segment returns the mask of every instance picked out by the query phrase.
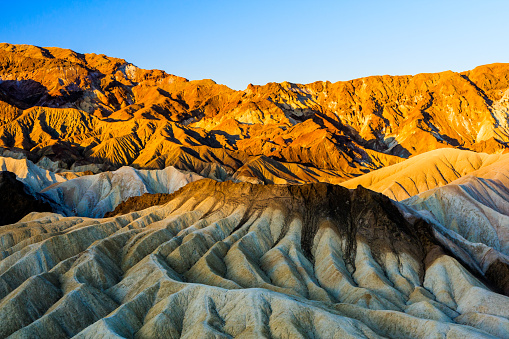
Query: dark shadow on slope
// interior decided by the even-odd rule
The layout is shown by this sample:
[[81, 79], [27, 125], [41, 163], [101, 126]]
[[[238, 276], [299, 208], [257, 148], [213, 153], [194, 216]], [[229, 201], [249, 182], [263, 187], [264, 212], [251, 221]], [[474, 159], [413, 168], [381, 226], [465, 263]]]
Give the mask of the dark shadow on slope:
[[3, 92], [4, 101], [10, 104], [18, 107], [22, 109], [26, 109], [35, 106], [44, 97], [48, 95], [48, 91], [46, 87], [34, 80], [30, 79], [26, 80], [5, 80], [0, 83], [0, 91]]
[[18, 221], [31, 212], [51, 212], [52, 210], [51, 206], [47, 203], [37, 199], [28, 193], [27, 187], [21, 182], [17, 180], [15, 174], [7, 171], [4, 171], [0, 173], [0, 225], [4, 225], [14, 223]]
[[36, 106], [51, 107], [57, 108], [60, 107], [71, 107], [73, 103], [74, 103], [83, 97], [84, 91], [76, 84], [70, 84], [60, 90], [60, 95], [56, 96], [50, 95], [48, 89], [40, 83], [31, 79], [25, 80], [5, 80], [0, 83], [0, 92], [3, 92], [3, 101], [20, 108], [25, 109]]

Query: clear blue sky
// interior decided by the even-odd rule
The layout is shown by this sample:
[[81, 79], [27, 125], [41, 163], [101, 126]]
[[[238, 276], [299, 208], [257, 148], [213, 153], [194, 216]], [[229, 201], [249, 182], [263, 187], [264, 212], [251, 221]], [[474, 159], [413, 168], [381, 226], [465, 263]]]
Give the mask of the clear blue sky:
[[507, 28], [509, 5], [508, 0], [462, 1], [275, 1], [195, 1], [191, 0], [169, 1], [125, 1], [68, 0], [64, 1], [2, 1], [2, 21], [0, 25], [0, 42], [69, 48], [82, 53], [101, 53], [125, 59], [142, 68], [157, 68], [192, 80], [209, 78], [237, 89], [245, 89], [249, 83], [260, 84], [285, 81], [307, 83], [319, 80], [340, 81], [366, 76], [386, 74], [397, 75], [450, 70], [461, 71], [483, 64], [497, 62], [509, 62], [509, 28]]

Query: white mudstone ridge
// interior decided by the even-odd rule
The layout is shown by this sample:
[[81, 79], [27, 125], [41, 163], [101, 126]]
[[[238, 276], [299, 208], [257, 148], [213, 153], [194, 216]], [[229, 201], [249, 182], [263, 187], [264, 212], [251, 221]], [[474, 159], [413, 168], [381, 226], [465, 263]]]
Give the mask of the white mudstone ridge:
[[130, 197], [137, 196], [147, 193], [171, 193], [191, 182], [204, 178], [200, 175], [190, 172], [177, 170], [173, 167], [168, 167], [162, 170], [139, 170], [129, 167], [124, 167], [112, 172], [105, 172], [93, 175], [84, 175], [80, 173], [68, 172], [56, 173], [39, 167], [26, 159], [17, 159], [6, 157], [0, 157], [0, 170], [13, 172], [19, 181], [23, 182], [33, 193], [39, 193], [53, 204], [56, 211], [68, 216], [103, 217], [106, 212], [113, 211], [118, 204]]
[[[406, 221], [388, 201], [360, 188], [349, 194], [347, 190], [318, 184], [307, 190], [283, 186], [253, 186], [246, 184], [220, 183], [206, 180], [189, 184], [165, 204], [106, 219], [66, 217], [56, 214], [30, 214], [18, 223], [0, 228], [0, 337], [67, 337], [86, 338], [227, 337], [407, 338], [443, 337], [454, 338], [488, 338], [509, 336], [509, 297], [494, 292], [452, 256], [445, 253], [431, 235], [435, 230], [415, 221]], [[316, 205], [323, 207], [309, 214], [299, 212]], [[330, 201], [328, 197], [339, 192], [338, 200]], [[34, 300], [28, 308], [25, 300]]]

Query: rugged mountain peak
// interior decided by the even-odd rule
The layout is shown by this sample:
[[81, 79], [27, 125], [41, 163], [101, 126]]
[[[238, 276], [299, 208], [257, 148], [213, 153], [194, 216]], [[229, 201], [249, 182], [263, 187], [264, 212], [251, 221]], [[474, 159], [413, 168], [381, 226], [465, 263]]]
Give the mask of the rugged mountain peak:
[[35, 106], [56, 107], [74, 107], [103, 116], [133, 103], [135, 99], [131, 88], [140, 83], [153, 85], [161, 81], [185, 81], [185, 79], [169, 75], [162, 71], [146, 71], [138, 68], [122, 59], [108, 57], [101, 54], [82, 54], [66, 49], [50, 47], [46, 48], [27, 45], [14, 45], [3, 43], [0, 47], [0, 87], [4, 98], [10, 103], [24, 109]]
[[[91, 161], [116, 167], [131, 165], [143, 168], [160, 168], [172, 166], [201, 173], [212, 164], [220, 164], [231, 175], [253, 157], [265, 156], [282, 164], [296, 163], [316, 172], [325, 170], [331, 173], [309, 176], [329, 182], [337, 182], [435, 149], [448, 147], [493, 153], [503, 153], [509, 140], [508, 114], [509, 110], [509, 66], [505, 64], [486, 65], [464, 73], [448, 72], [399, 76], [375, 76], [333, 83], [318, 81], [310, 84], [272, 83], [261, 86], [250, 85], [245, 91], [236, 91], [210, 80], [191, 81], [156, 70], [143, 70], [122, 59], [93, 54], [82, 54], [64, 49], [2, 44], [0, 50], [0, 147], [20, 148], [36, 157], [49, 156], [53, 161], [64, 160], [70, 168], [74, 163], [85, 165]], [[252, 180], [275, 182], [255, 175]], [[210, 152], [198, 151], [192, 147], [206, 147]]]

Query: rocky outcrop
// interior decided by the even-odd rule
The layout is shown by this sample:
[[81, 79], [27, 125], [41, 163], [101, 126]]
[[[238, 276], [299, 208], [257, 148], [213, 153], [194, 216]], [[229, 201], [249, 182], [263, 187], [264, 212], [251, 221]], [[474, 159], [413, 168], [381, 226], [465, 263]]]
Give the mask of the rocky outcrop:
[[[162, 170], [139, 170], [129, 167], [123, 167], [115, 171], [107, 171], [95, 175], [90, 172], [55, 172], [44, 169], [23, 158], [17, 159], [6, 157], [0, 157], [0, 170], [13, 172], [18, 180], [24, 184], [27, 191], [41, 199], [48, 201], [52, 204], [54, 212], [69, 216], [102, 217], [106, 212], [110, 212], [120, 203], [130, 197], [137, 196], [147, 193], [172, 193], [190, 182], [203, 179], [203, 177], [194, 173], [178, 170], [170, 166]], [[54, 167], [55, 163], [45, 162], [50, 167]]]
[[[240, 184], [202, 180], [191, 183], [172, 195], [165, 204], [105, 219], [67, 218], [54, 214], [29, 215], [18, 223], [1, 229], [0, 302], [1, 336], [24, 337], [36, 335], [85, 338], [101, 336], [142, 337], [174, 336], [193, 337], [218, 336], [222, 337], [267, 336], [281, 337], [310, 336], [328, 338], [335, 335], [354, 337], [395, 337], [418, 338], [434, 336], [503, 337], [508, 336], [509, 298], [491, 290], [484, 276], [450, 251], [433, 224], [404, 213], [386, 197], [360, 187], [351, 191], [339, 186], [319, 184], [289, 186]], [[23, 301], [27, 300], [41, 300], [27, 308]]]
[[16, 179], [16, 175], [7, 171], [0, 171], [0, 226], [16, 222], [31, 212], [51, 212], [52, 210], [51, 206], [47, 203], [40, 200], [28, 193], [28, 188], [22, 183]]

